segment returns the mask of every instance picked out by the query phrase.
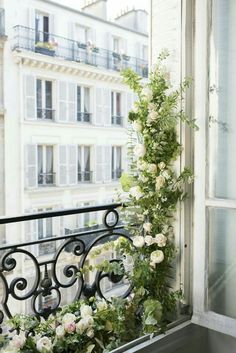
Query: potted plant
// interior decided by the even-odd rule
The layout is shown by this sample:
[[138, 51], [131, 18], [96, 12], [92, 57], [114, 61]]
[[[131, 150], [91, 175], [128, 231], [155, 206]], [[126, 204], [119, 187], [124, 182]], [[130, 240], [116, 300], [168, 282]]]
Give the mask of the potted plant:
[[112, 55], [115, 59], [121, 60], [121, 55], [119, 53], [115, 52], [113, 52]]
[[78, 48], [81, 49], [86, 49], [87, 48], [87, 44], [81, 42], [77, 42]]
[[40, 53], [46, 55], [54, 56], [55, 54], [55, 50], [58, 44], [57, 43], [55, 40], [51, 40], [53, 41], [43, 42], [37, 42], [35, 45], [35, 52]]
[[123, 54], [122, 57], [123, 60], [128, 61], [130, 60], [130, 56], [129, 56], [125, 54]]

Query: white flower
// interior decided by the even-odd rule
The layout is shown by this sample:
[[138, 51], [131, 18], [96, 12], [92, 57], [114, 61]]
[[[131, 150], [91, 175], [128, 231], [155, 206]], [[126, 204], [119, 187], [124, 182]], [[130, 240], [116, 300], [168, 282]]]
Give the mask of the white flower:
[[94, 321], [92, 317], [93, 316], [87, 316], [86, 318], [82, 318], [76, 325], [76, 331], [82, 334], [83, 332], [91, 326], [93, 325]]
[[162, 175], [165, 179], [169, 179], [170, 177], [169, 171], [168, 170], [164, 170], [162, 173]]
[[160, 188], [164, 186], [165, 182], [165, 178], [161, 175], [157, 177], [156, 180], [156, 190], [160, 190]]
[[159, 235], [158, 233], [155, 237], [155, 241], [159, 247], [163, 247], [166, 246], [167, 237], [164, 235], [160, 233]]
[[167, 233], [169, 229], [169, 226], [168, 225], [164, 225], [162, 229], [163, 234], [164, 233]]
[[142, 144], [137, 144], [134, 148], [134, 152], [135, 156], [139, 158], [144, 156], [146, 152], [146, 149], [144, 145]]
[[151, 264], [152, 266], [158, 263], [161, 263], [164, 259], [164, 255], [163, 251], [159, 250], [155, 250], [157, 251], [153, 251], [150, 256]]
[[50, 339], [49, 338], [45, 336], [46, 337], [41, 337], [38, 341], [37, 339], [36, 347], [38, 351], [43, 353], [48, 352], [50, 351], [52, 347], [52, 343]]
[[149, 102], [148, 107], [149, 112], [155, 110], [156, 108], [156, 107], [155, 103], [150, 103]]
[[10, 343], [10, 346], [14, 348], [19, 349], [23, 348], [24, 345], [26, 341], [26, 338], [24, 334], [22, 333], [18, 335], [15, 335], [12, 339]]
[[76, 330], [76, 326], [75, 322], [67, 322], [64, 324], [64, 328], [66, 332], [71, 333], [75, 331]]
[[130, 193], [136, 200], [140, 199], [143, 195], [143, 194], [140, 187], [138, 186], [133, 186], [135, 187], [131, 187], [129, 193], [130, 191]]
[[148, 233], [150, 233], [152, 228], [152, 223], [148, 222], [144, 223], [143, 226], [144, 230]]
[[145, 240], [143, 236], [135, 236], [133, 239], [133, 244], [135, 247], [140, 248], [144, 246], [145, 242]]
[[86, 333], [86, 334], [89, 338], [93, 338], [94, 336], [94, 331], [91, 327]]
[[97, 303], [97, 310], [100, 311], [106, 310], [108, 306], [107, 305], [106, 301], [104, 300], [103, 300]]
[[150, 122], [152, 122], [158, 119], [158, 112], [154, 111], [156, 110], [151, 110], [148, 115], [147, 121]]
[[135, 121], [132, 123], [132, 127], [135, 132], [141, 132], [142, 130], [142, 126], [141, 122], [137, 121]]
[[157, 171], [157, 166], [154, 164], [148, 164], [147, 171], [150, 173], [155, 174]]
[[83, 304], [80, 308], [81, 317], [84, 318], [86, 318], [88, 316], [92, 316], [93, 312], [91, 306]]
[[148, 165], [145, 161], [139, 160], [137, 162], [137, 168], [142, 171], [146, 170]]
[[143, 175], [139, 175], [138, 179], [142, 182], [145, 183], [148, 181], [148, 178]]
[[146, 242], [147, 246], [151, 246], [155, 241], [155, 240], [152, 236], [148, 235], [144, 237], [146, 238], [144, 238], [145, 240], [145, 244]]
[[165, 168], [166, 164], [164, 162], [160, 162], [158, 165], [159, 169], [163, 170]]
[[153, 94], [151, 89], [147, 86], [143, 87], [141, 94], [143, 95], [141, 96], [143, 96], [150, 100], [153, 98]]
[[66, 324], [74, 323], [76, 319], [76, 316], [74, 314], [70, 313], [66, 313], [63, 318], [62, 320], [63, 324], [64, 324], [68, 323]]
[[138, 113], [139, 109], [137, 105], [135, 103], [132, 109], [132, 110], [134, 113]]
[[63, 326], [61, 325], [59, 325], [56, 329], [56, 336], [59, 338], [63, 338], [65, 334], [65, 330]]
[[96, 345], [92, 344], [88, 346], [86, 350], [86, 353], [91, 353], [95, 347], [95, 346]]

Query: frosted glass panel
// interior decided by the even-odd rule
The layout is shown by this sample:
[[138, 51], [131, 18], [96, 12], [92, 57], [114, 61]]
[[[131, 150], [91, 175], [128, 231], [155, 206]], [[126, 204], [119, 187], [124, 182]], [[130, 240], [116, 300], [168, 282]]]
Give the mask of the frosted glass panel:
[[209, 208], [209, 270], [208, 283], [209, 287], [208, 296], [208, 309], [217, 313], [231, 317], [236, 318], [236, 303], [235, 299], [236, 289], [236, 258], [235, 254], [236, 244], [236, 210], [217, 208]]
[[236, 0], [214, 0], [213, 5], [211, 49], [210, 70], [210, 85], [209, 100], [210, 104], [209, 115], [209, 131], [210, 143], [209, 154], [210, 166], [209, 170], [210, 182], [209, 192], [211, 197], [227, 198], [236, 199], [236, 164], [233, 157], [236, 156], [236, 100], [234, 97], [236, 89], [236, 42], [235, 38], [236, 28]]

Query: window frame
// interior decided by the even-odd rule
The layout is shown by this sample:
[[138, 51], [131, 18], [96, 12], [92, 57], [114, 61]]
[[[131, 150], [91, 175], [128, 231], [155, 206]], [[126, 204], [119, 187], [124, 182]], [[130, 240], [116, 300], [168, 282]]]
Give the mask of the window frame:
[[[54, 90], [55, 92], [54, 85], [54, 81], [50, 79], [38, 77], [36, 77], [36, 83], [35, 81], [36, 89], [36, 115], [37, 121], [40, 120], [45, 120], [48, 122], [55, 120], [55, 118], [53, 115], [54, 111], [55, 99], [54, 100], [55, 95]], [[46, 82], [50, 82], [51, 84], [51, 106], [50, 108], [46, 107], [47, 100], [46, 87]], [[43, 118], [39, 118], [38, 115], [38, 109], [45, 110], [45, 112], [49, 111], [50, 113], [51, 111], [51, 118], [47, 118], [47, 114], [45, 113], [45, 117]], [[41, 97], [41, 101], [42, 105], [40, 108], [38, 105], [38, 89], [37, 91], [38, 86], [38, 82], [41, 82], [41, 93], [40, 91]]]
[[[78, 154], [77, 157], [77, 179], [78, 183], [92, 183], [93, 181], [93, 175], [91, 175], [92, 172], [91, 167], [91, 150], [92, 146], [90, 145], [78, 145], [77, 154]], [[90, 170], [88, 171], [85, 168], [85, 148], [88, 148], [89, 152], [89, 162]], [[79, 157], [79, 150], [80, 148], [81, 157], [81, 169], [80, 173], [81, 173], [82, 180], [80, 182], [79, 179], [78, 161]], [[89, 181], [83, 180], [84, 178], [82, 175], [82, 174], [86, 172], [88, 172], [90, 173], [90, 179]]]
[[55, 185], [54, 176], [54, 169], [55, 158], [54, 145], [46, 144], [37, 144], [37, 177], [39, 180], [39, 162], [38, 158], [39, 148], [40, 146], [42, 149], [42, 174], [47, 174], [47, 147], [53, 148], [52, 149], [52, 172], [48, 174], [52, 174], [52, 183], [45, 183], [39, 184], [41, 183], [37, 182], [38, 187], [53, 186]]

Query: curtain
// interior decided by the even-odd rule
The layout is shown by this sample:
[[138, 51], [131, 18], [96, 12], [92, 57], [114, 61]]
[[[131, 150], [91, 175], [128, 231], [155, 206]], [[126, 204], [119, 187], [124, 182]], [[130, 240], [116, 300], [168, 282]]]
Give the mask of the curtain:
[[90, 102], [89, 89], [88, 87], [84, 87], [84, 111], [85, 113], [89, 113], [90, 109], [89, 110]]
[[90, 171], [90, 147], [86, 146], [84, 148], [84, 167], [85, 171]]

